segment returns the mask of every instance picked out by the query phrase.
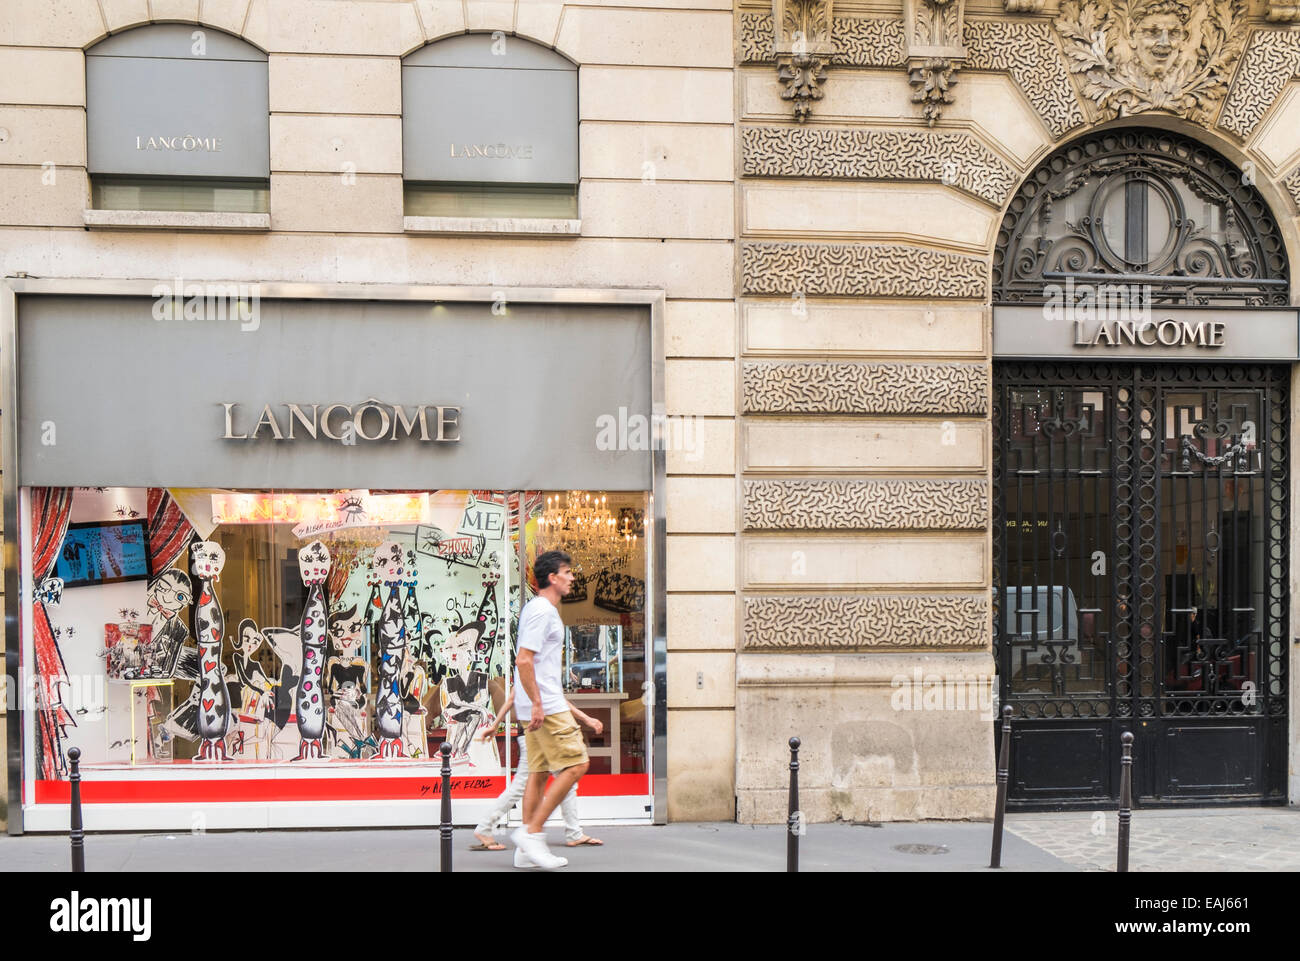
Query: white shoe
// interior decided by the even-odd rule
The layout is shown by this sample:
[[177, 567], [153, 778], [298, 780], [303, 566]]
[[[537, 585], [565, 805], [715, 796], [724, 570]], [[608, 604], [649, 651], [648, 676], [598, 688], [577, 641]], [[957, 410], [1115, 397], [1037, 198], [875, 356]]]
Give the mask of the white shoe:
[[546, 870], [553, 870], [567, 865], [567, 859], [553, 855], [549, 850], [546, 843], [544, 834], [530, 834], [522, 826], [511, 833], [511, 839], [516, 847], [533, 866]]
[[516, 847], [514, 853], [514, 867], [524, 869], [530, 869], [538, 867], [527, 857], [522, 848]]

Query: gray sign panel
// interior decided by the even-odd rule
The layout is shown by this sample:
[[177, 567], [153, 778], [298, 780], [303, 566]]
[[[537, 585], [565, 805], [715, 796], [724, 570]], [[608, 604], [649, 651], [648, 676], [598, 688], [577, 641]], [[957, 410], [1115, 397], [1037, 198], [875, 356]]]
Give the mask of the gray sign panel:
[[576, 184], [578, 180], [577, 67], [557, 54], [514, 37], [505, 38], [502, 55], [493, 56], [491, 35], [470, 35], [430, 45], [405, 59], [402, 67], [404, 176], [411, 181], [549, 184]]
[[90, 174], [269, 179], [269, 140], [268, 71], [265, 53], [216, 31], [206, 31], [201, 41], [191, 39], [193, 29], [168, 27], [133, 30], [93, 47], [86, 56], [88, 164]]
[[[249, 489], [650, 489], [651, 453], [645, 450], [602, 450], [596, 421], [604, 415], [650, 415], [650, 318], [646, 307], [511, 305], [504, 316], [493, 315], [490, 304], [309, 301], [262, 301], [251, 319], [157, 320], [152, 299], [21, 295], [18, 302], [19, 480], [22, 485], [231, 487]], [[458, 407], [459, 442], [437, 442], [437, 407]], [[421, 440], [421, 428], [402, 429], [394, 405], [412, 422], [424, 405], [429, 440]], [[383, 415], [371, 408], [350, 432], [343, 428], [371, 397], [387, 408]], [[286, 406], [292, 404], [319, 424], [315, 440]], [[295, 438], [276, 440], [269, 421], [257, 429], [266, 407], [282, 436], [294, 425]], [[354, 444], [329, 439], [320, 422], [331, 405], [329, 434], [353, 436]], [[458, 433], [449, 421], [444, 436]]]
[[1085, 306], [1069, 307], [1053, 304], [1038, 306], [1000, 306], [993, 309], [993, 349], [994, 357], [1150, 360], [1193, 362], [1244, 361], [1293, 361], [1300, 358], [1300, 314], [1294, 309], [1235, 309], [1167, 307]]

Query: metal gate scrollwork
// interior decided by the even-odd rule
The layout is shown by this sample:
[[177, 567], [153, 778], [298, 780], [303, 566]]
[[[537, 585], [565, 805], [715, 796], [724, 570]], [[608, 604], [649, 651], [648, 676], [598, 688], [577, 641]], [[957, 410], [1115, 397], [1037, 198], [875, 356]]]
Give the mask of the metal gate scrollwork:
[[1133, 729], [1144, 749], [1137, 787], [1148, 803], [1252, 798], [1277, 800], [1285, 797], [1288, 540], [1288, 370], [1270, 366], [1021, 363], [995, 365], [994, 434], [994, 624], [1002, 698], [1018, 715], [1011, 797], [1024, 804], [1067, 805], [1115, 798], [1118, 732]]

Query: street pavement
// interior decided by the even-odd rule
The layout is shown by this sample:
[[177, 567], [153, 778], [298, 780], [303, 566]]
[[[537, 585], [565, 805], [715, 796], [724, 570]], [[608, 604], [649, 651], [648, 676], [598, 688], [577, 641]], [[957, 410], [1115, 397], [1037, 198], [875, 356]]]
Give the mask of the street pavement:
[[[87, 871], [238, 871], [254, 876], [263, 870], [328, 871], [348, 870], [421, 871], [438, 870], [439, 836], [435, 829], [245, 832], [213, 832], [206, 834], [93, 834], [85, 839]], [[568, 871], [602, 871], [783, 872], [786, 866], [786, 833], [783, 825], [750, 826], [731, 823], [677, 823], [664, 826], [586, 826], [589, 833], [606, 841], [603, 847], [564, 848], [560, 828], [548, 830], [552, 851], [569, 858]], [[992, 824], [972, 822], [923, 822], [862, 827], [843, 823], [809, 825], [800, 843], [800, 866], [803, 871], [987, 871]], [[30, 835], [16, 838], [0, 837], [0, 871], [67, 871], [69, 861], [68, 837]], [[1007, 834], [1002, 864], [1010, 871], [1078, 871], [1073, 866], [1026, 841]], [[513, 871], [511, 844], [502, 852], [471, 852], [472, 831], [467, 828], [454, 831], [454, 870], [459, 871]]]
[[[90, 834], [85, 843], [87, 869], [91, 872], [336, 870], [437, 871], [440, 835], [429, 829], [371, 829], [363, 830], [125, 834]], [[1131, 836], [1131, 871], [1300, 871], [1300, 811], [1284, 808], [1241, 808], [1213, 811], [1134, 811]], [[783, 825], [741, 825], [730, 823], [677, 823], [664, 826], [587, 826], [590, 833], [608, 842], [602, 847], [564, 848], [559, 827], [548, 830], [552, 850], [569, 858], [568, 871], [782, 872], [785, 868], [787, 834]], [[987, 872], [992, 828], [989, 822], [929, 822], [882, 824], [810, 824], [800, 842], [800, 866], [802, 871], [920, 872]], [[1004, 872], [1114, 871], [1117, 814], [1113, 812], [1009, 815], [1003, 849]], [[66, 836], [0, 837], [0, 872], [29, 871], [66, 872], [70, 845]], [[471, 852], [472, 831], [461, 827], [454, 832], [455, 871], [512, 871], [512, 846], [501, 852]]]

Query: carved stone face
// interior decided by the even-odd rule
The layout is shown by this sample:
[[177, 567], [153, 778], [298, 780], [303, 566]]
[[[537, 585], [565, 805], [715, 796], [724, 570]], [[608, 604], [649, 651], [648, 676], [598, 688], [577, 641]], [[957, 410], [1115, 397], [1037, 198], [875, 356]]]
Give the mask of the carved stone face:
[[300, 575], [305, 585], [309, 587], [323, 582], [329, 573], [331, 560], [327, 547], [319, 540], [314, 540], [298, 551], [298, 560]]
[[381, 582], [394, 582], [403, 580], [406, 574], [406, 566], [404, 560], [404, 552], [402, 546], [396, 542], [389, 541], [380, 544], [375, 550], [371, 563], [372, 570]]
[[1154, 77], [1162, 77], [1174, 63], [1179, 48], [1187, 39], [1187, 32], [1179, 17], [1172, 13], [1150, 13], [1138, 22], [1135, 40], [1138, 59], [1146, 71]]
[[226, 560], [224, 549], [217, 543], [210, 541], [203, 541], [194, 545], [191, 552], [192, 560], [192, 572], [201, 579], [214, 579], [220, 575]]

